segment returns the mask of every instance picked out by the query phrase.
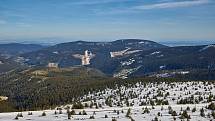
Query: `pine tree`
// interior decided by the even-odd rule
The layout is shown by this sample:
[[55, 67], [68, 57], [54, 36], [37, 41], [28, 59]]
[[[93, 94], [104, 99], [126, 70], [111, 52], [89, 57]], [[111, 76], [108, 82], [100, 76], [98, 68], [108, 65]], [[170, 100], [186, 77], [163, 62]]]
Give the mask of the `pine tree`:
[[204, 108], [200, 109], [200, 116], [205, 117], [204, 109], [202, 109]]
[[90, 119], [95, 119], [95, 117], [94, 116], [90, 116]]
[[57, 115], [57, 111], [55, 110], [54, 114]]
[[71, 115], [76, 115], [75, 110], [73, 110], [69, 113], [71, 113]]
[[28, 115], [33, 115], [32, 112], [28, 112]]
[[22, 113], [20, 113], [19, 112], [18, 117], [23, 117]]
[[195, 106], [192, 110], [192, 112], [196, 112], [196, 108]]
[[86, 111], [84, 109], [82, 113], [83, 115], [87, 115]]
[[145, 109], [143, 108], [144, 109], [143, 114], [148, 113], [150, 113], [149, 109], [146, 107]]
[[130, 117], [131, 111], [130, 107], [127, 111], [126, 116], [126, 117]]
[[208, 105], [208, 109], [213, 110], [215, 110], [215, 103], [211, 103]]
[[18, 115], [13, 119], [18, 120]]
[[59, 112], [59, 114], [62, 114], [62, 109], [60, 107]]
[[44, 112], [43, 111], [42, 116], [46, 116], [46, 113]]
[[172, 111], [172, 116], [177, 116], [178, 115], [176, 111]]
[[68, 119], [71, 119], [71, 112], [66, 113], [68, 114]]
[[118, 121], [114, 118], [112, 118], [112, 121]]
[[212, 114], [211, 114], [214, 119], [215, 119], [215, 112], [213, 110]]
[[182, 119], [186, 119], [184, 118], [188, 119], [191, 119], [190, 114], [189, 116], [186, 110], [184, 110], [180, 117]]

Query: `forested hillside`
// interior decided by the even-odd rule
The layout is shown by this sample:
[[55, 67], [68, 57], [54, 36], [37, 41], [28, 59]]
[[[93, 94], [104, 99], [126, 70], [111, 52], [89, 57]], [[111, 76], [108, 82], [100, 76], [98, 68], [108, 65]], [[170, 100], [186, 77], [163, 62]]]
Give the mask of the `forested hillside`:
[[111, 78], [106, 76], [100, 72], [93, 69], [76, 67], [77, 68], [69, 68], [58, 70], [60, 69], [50, 69], [46, 68], [23, 70], [19, 70], [19, 72], [12, 72], [0, 76], [0, 95], [8, 97], [7, 104], [11, 104], [10, 106], [14, 107], [14, 109], [19, 110], [26, 110], [30, 109], [32, 110], [41, 109], [45, 109], [59, 105], [77, 102], [80, 100], [80, 97], [90, 92], [102, 90], [106, 88], [115, 88], [116, 85], [123, 85], [134, 84], [139, 81], [143, 82], [154, 81], [171, 81], [176, 79], [167, 79], [143, 78], [139, 78], [129, 79], [125, 80], [116, 78]]

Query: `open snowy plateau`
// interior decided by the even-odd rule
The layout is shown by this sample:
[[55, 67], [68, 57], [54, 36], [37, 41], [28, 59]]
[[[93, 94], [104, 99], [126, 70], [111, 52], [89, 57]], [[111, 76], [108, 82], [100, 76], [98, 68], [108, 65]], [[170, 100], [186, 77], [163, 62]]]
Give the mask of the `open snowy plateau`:
[[[15, 121], [13, 120], [25, 121], [29, 120], [36, 121], [58, 121], [71, 120], [100, 121], [174, 121], [172, 120], [181, 121], [215, 121], [214, 110], [215, 107], [209, 108], [214, 103], [215, 99], [215, 82], [168, 82], [140, 83], [140, 82], [132, 85], [130, 84], [123, 86], [118, 87], [117, 84], [114, 89], [106, 89], [96, 92], [89, 92], [89, 94], [81, 97], [81, 103], [85, 106], [84, 109], [72, 109], [73, 105], [67, 104], [69, 105], [60, 106], [53, 109], [37, 111], [12, 112], [6, 113], [0, 113], [0, 121]], [[68, 119], [68, 115], [67, 111], [75, 111], [76, 115], [71, 115], [71, 119]], [[23, 117], [19, 117], [16, 120], [15, 117], [22, 112]], [[188, 117], [184, 116], [184, 112], [186, 112]], [[47, 115], [42, 116], [43, 112]], [[29, 112], [33, 114], [29, 116]], [[132, 112], [128, 113], [129, 109]], [[81, 112], [86, 112], [85, 115]]]

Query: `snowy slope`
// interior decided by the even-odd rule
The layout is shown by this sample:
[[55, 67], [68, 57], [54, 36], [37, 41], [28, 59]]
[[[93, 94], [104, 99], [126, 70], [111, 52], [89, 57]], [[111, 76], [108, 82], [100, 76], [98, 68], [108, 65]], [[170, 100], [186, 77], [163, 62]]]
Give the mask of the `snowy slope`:
[[[215, 82], [170, 82], [140, 83], [140, 82], [133, 85], [130, 85], [118, 87], [117, 84], [115, 89], [106, 89], [102, 91], [96, 92], [89, 92], [89, 94], [82, 97], [81, 101], [83, 105], [93, 105], [82, 109], [74, 109], [77, 115], [72, 115], [71, 119], [68, 119], [67, 108], [71, 111], [72, 105], [67, 105], [59, 107], [53, 110], [36, 111], [32, 111], [33, 115], [28, 115], [29, 112], [22, 112], [23, 117], [19, 117], [18, 120], [23, 121], [29, 120], [38, 121], [58, 121], [69, 120], [102, 121], [110, 121], [115, 118], [118, 121], [131, 121], [132, 118], [136, 121], [151, 121], [156, 119], [163, 121], [172, 121], [174, 117], [177, 121], [181, 121], [180, 117], [182, 113], [186, 110], [191, 119], [188, 120], [193, 121], [213, 121], [215, 117], [211, 116], [214, 109], [206, 108], [214, 102], [215, 98]], [[16, 116], [19, 112], [15, 112], [11, 113], [0, 113], [0, 121], [14, 121]], [[157, 100], [168, 101], [168, 104], [159, 105]], [[186, 99], [191, 100], [188, 102], [183, 104], [179, 104], [181, 100], [185, 100]], [[203, 108], [205, 116], [200, 116], [200, 110]], [[176, 116], [172, 116], [172, 112], [171, 114], [170, 111], [174, 111], [178, 114]], [[131, 109], [131, 112], [128, 117], [126, 117], [128, 109]], [[79, 114], [79, 112], [83, 112], [84, 109], [88, 115]], [[148, 109], [149, 113], [144, 113], [144, 110]], [[46, 112], [46, 116], [42, 116], [42, 112]], [[89, 119], [92, 115], [96, 119]], [[108, 99], [111, 103], [111, 105], [107, 104]], [[60, 110], [58, 109], [62, 109], [62, 114], [59, 114]], [[152, 101], [155, 104], [151, 104]], [[107, 116], [105, 119], [105, 114]], [[186, 118], [183, 120], [187, 120]]]

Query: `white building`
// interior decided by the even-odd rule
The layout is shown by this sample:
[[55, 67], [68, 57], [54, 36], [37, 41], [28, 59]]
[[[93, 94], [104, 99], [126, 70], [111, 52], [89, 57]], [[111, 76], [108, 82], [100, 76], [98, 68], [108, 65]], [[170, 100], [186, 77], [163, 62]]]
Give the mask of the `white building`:
[[87, 50], [83, 53], [85, 54], [82, 56], [82, 65], [89, 65], [90, 63], [91, 58], [93, 57], [92, 53]]
[[4, 96], [0, 96], [0, 101], [8, 100], [8, 97]]
[[48, 63], [48, 67], [51, 68], [58, 68], [58, 63]]
[[81, 65], [89, 65], [92, 58], [95, 57], [95, 56], [96, 55], [91, 52], [87, 50], [85, 52], [84, 50], [84, 55], [78, 54], [73, 54], [73, 57], [79, 59], [81, 59]]

